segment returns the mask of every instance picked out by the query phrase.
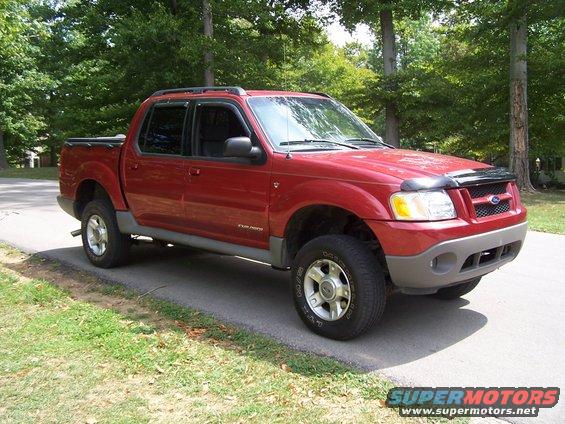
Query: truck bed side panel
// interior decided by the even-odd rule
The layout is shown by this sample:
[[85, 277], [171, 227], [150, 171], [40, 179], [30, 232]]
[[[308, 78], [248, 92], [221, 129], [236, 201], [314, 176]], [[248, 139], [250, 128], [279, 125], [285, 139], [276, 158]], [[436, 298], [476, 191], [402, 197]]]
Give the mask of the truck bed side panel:
[[116, 210], [127, 210], [127, 206], [122, 194], [119, 176], [119, 169], [121, 146], [117, 142], [110, 147], [110, 143], [66, 143], [62, 150], [60, 172], [60, 190], [62, 195], [71, 199], [76, 199], [80, 184], [88, 180], [93, 180], [102, 186], [108, 194]]

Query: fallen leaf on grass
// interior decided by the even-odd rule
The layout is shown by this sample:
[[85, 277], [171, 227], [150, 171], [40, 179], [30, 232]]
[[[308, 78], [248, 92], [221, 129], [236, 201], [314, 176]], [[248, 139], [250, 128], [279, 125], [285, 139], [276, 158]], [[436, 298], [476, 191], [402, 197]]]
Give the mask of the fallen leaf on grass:
[[283, 371], [288, 372], [292, 372], [292, 370], [287, 364], [283, 363], [280, 366]]
[[235, 402], [237, 401], [237, 397], [232, 395], [227, 395], [223, 398], [230, 402]]
[[208, 330], [205, 328], [194, 328], [180, 321], [175, 321], [175, 324], [180, 328], [186, 333], [188, 337], [192, 338], [196, 338], [201, 336]]

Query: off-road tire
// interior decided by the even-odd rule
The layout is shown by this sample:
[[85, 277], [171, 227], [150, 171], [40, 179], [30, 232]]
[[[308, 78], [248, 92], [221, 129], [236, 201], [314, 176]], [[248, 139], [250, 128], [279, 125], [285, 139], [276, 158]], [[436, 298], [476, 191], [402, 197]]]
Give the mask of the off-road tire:
[[[322, 336], [338, 340], [346, 340], [354, 338], [365, 332], [375, 324], [381, 317], [384, 310], [386, 301], [385, 280], [383, 271], [377, 259], [371, 252], [364, 242], [352, 237], [343, 235], [328, 235], [315, 238], [302, 247], [294, 259], [292, 270], [292, 285], [295, 307], [301, 319], [312, 331]], [[310, 266], [320, 259], [328, 259], [339, 265], [342, 269], [349, 282], [350, 294], [349, 306], [342, 317], [334, 321], [322, 319], [313, 311], [305, 297], [305, 281], [306, 273]]]
[[[117, 223], [115, 211], [112, 205], [106, 200], [97, 199], [88, 203], [85, 207], [81, 217], [81, 232], [83, 247], [86, 254], [91, 263], [97, 267], [104, 268], [112, 268], [124, 263], [128, 257], [132, 242], [130, 234], [122, 234], [119, 230]], [[94, 214], [103, 219], [106, 226], [107, 234], [108, 238], [106, 250], [102, 255], [96, 255], [89, 245], [87, 238], [87, 226], [90, 219]]]

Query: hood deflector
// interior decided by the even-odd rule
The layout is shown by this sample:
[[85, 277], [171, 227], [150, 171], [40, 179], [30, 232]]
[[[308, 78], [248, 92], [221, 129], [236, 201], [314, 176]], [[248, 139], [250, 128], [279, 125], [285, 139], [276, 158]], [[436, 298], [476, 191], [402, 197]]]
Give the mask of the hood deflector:
[[510, 172], [505, 168], [499, 167], [494, 168], [488, 168], [472, 170], [465, 170], [448, 173], [440, 176], [419, 178], [405, 180], [401, 185], [401, 190], [406, 191], [428, 190], [435, 189], [444, 189], [491, 183], [495, 182], [512, 181], [516, 180], [516, 175]]

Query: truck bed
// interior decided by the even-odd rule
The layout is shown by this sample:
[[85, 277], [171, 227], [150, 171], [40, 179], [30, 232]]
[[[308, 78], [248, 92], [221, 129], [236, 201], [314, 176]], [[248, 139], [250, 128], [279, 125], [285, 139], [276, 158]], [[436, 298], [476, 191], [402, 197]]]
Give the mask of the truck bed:
[[69, 199], [76, 200], [78, 190], [81, 184], [90, 180], [95, 181], [102, 186], [110, 196], [116, 209], [123, 209], [125, 205], [120, 188], [120, 161], [121, 149], [126, 137], [122, 135], [111, 137], [70, 138], [65, 142], [61, 153], [60, 168], [60, 190], [62, 196]]

